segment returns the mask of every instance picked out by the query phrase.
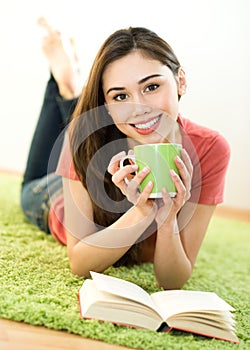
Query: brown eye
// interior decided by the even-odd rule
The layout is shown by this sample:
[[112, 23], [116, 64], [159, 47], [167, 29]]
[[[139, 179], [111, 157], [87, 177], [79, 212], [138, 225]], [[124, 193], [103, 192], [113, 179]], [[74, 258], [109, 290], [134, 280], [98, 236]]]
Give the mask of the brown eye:
[[155, 91], [159, 86], [159, 84], [151, 84], [146, 87], [145, 91]]
[[117, 101], [121, 101], [125, 100], [128, 96], [127, 94], [119, 94], [115, 96], [114, 95], [114, 100]]

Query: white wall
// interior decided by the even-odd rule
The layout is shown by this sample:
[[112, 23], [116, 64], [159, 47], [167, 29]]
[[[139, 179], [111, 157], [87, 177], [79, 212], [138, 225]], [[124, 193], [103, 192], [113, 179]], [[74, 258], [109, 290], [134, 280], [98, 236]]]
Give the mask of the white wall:
[[227, 178], [225, 194], [225, 205], [250, 210], [250, 165], [248, 152], [250, 151], [250, 100], [249, 91], [250, 71], [249, 67], [250, 57], [249, 25], [250, 2], [246, 0], [180, 0], [175, 2], [166, 0], [142, 1], [127, 0], [123, 2], [112, 0], [108, 1], [58, 0], [12, 0], [6, 1], [0, 0], [0, 37], [1, 47], [0, 64], [1, 89], [0, 168], [23, 171], [31, 138], [37, 119], [48, 74], [47, 63], [41, 51], [41, 33], [36, 24], [36, 19], [43, 14], [56, 26], [75, 36], [87, 74], [91, 62], [103, 40], [114, 30], [129, 26], [145, 26], [155, 31], [170, 43], [186, 70], [188, 81], [188, 91], [181, 103], [181, 112], [194, 121], [218, 130], [227, 138], [231, 146], [232, 156]]

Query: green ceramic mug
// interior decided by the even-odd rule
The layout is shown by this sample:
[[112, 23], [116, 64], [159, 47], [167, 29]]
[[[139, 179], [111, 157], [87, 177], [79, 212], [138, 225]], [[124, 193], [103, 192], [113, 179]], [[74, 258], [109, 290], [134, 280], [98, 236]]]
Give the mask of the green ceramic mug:
[[[129, 155], [123, 158], [120, 163], [120, 167], [124, 166], [124, 159], [130, 159], [138, 165], [138, 171], [141, 171], [145, 166], [149, 167], [151, 171], [145, 178], [140, 185], [140, 191], [143, 191], [146, 185], [150, 180], [154, 182], [154, 186], [151, 193], [150, 198], [162, 198], [162, 188], [165, 187], [169, 193], [171, 197], [175, 197], [176, 193], [176, 188], [170, 174], [170, 170], [173, 169], [178, 175], [179, 173], [178, 169], [173, 159], [177, 156], [181, 157], [181, 153], [182, 145], [178, 144], [170, 143], [172, 144], [159, 143], [161, 144], [149, 144], [139, 145], [134, 147], [134, 155]], [[126, 181], [130, 181], [127, 178]]]

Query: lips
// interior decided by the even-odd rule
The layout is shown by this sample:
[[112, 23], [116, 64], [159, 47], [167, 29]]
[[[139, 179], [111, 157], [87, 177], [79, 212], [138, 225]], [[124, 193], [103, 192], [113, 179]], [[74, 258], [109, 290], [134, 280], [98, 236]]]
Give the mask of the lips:
[[138, 133], [143, 134], [147, 134], [153, 132], [157, 127], [161, 117], [161, 115], [158, 116], [153, 118], [152, 118], [146, 122], [142, 123], [133, 124]]

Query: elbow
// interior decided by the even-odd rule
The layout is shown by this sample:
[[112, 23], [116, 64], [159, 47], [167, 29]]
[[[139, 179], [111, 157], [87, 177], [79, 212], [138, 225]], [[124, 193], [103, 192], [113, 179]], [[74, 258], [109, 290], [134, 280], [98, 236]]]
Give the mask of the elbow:
[[184, 287], [185, 283], [177, 283], [175, 284], [167, 284], [164, 286], [161, 287], [165, 290], [180, 290]]
[[179, 290], [183, 288], [186, 282], [183, 283], [175, 282], [176, 283], [172, 282], [172, 283], [168, 281], [165, 283], [157, 283], [158, 287], [163, 289], [166, 290]]
[[83, 264], [82, 261], [80, 261], [76, 259], [71, 257], [69, 260], [70, 269], [73, 274], [79, 277], [90, 278], [91, 278], [91, 276], [90, 272], [93, 271], [101, 273], [105, 270], [102, 267], [94, 265], [87, 264]]
[[69, 266], [71, 271], [73, 275], [75, 275], [79, 277], [83, 277], [87, 278], [91, 277], [90, 272], [91, 271], [90, 266], [87, 266], [87, 264], [84, 264], [83, 261], [88, 261], [88, 259], [83, 257], [79, 258], [79, 254], [76, 254], [76, 250], [75, 247], [70, 247], [68, 244], [67, 249], [68, 256], [69, 262]]
[[189, 270], [185, 272], [187, 273], [182, 274], [182, 276], [179, 275], [179, 276], [170, 277], [161, 279], [157, 279], [157, 281], [156, 281], [159, 288], [163, 288], [165, 290], [179, 290], [183, 288], [186, 283], [190, 278], [192, 274], [192, 269]]
[[75, 264], [71, 263], [70, 262], [70, 267], [72, 274], [73, 274], [79, 277], [89, 278], [91, 277], [90, 272], [91, 271], [86, 271]]
[[86, 269], [86, 267], [81, 264], [77, 261], [71, 257], [69, 260], [70, 269], [72, 273], [73, 274], [79, 277], [89, 278], [91, 277], [90, 273], [90, 269]]

